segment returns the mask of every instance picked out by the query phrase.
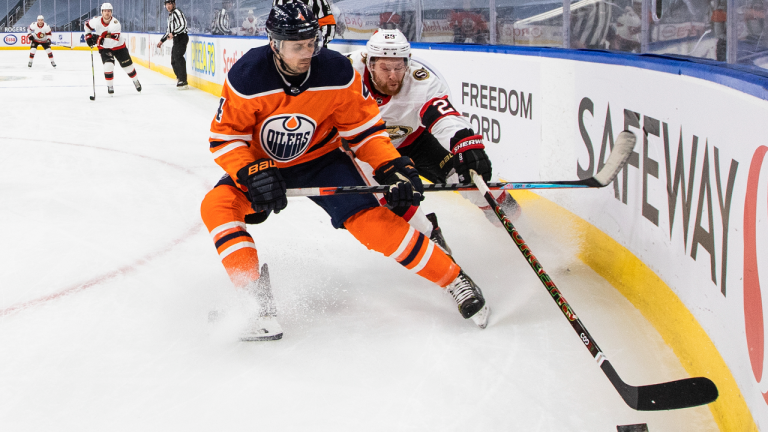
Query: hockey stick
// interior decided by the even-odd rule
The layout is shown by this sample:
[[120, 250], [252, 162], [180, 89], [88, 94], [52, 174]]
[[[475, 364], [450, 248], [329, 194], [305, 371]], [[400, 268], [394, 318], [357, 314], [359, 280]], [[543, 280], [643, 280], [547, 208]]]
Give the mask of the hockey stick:
[[93, 96], [89, 96], [90, 101], [94, 101], [96, 97], [95, 84], [95, 72], [93, 56], [93, 49], [94, 48], [90, 47], [91, 58], [92, 64], [92, 68], [93, 88]]
[[643, 411], [654, 411], [687, 408], [711, 403], [718, 398], [717, 386], [710, 380], [703, 377], [691, 378], [644, 386], [631, 386], [622, 380], [575, 313], [526, 243], [490, 193], [481, 176], [470, 170], [473, 180], [521, 252], [572, 326], [605, 374], [623, 399], [633, 409]]
[[73, 48], [71, 42], [67, 43], [64, 42], [60, 43], [52, 41], [51, 40], [51, 45], [61, 47], [67, 47], [71, 49]]
[[[493, 190], [548, 189], [577, 188], [599, 188], [604, 187], [611, 183], [631, 155], [636, 141], [634, 134], [628, 131], [623, 131], [619, 135], [613, 149], [604, 165], [595, 176], [583, 180], [567, 181], [532, 182], [499, 182], [487, 183], [486, 188]], [[290, 197], [305, 196], [320, 196], [345, 194], [385, 193], [389, 191], [390, 185], [375, 185], [373, 186], [326, 187], [288, 189], [286, 195]], [[424, 192], [471, 190], [478, 190], [477, 186], [473, 184], [424, 184]]]

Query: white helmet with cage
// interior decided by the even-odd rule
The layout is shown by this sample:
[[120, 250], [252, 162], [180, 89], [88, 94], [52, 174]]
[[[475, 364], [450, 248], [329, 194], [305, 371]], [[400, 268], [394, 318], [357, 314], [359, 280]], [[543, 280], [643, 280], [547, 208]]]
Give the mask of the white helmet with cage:
[[113, 10], [113, 8], [111, 4], [109, 3], [103, 3], [101, 6], [100, 11], [109, 10]]
[[404, 35], [399, 29], [378, 29], [366, 44], [367, 61], [366, 62], [369, 69], [373, 68], [371, 62], [373, 58], [405, 58], [406, 66], [410, 66], [410, 43]]

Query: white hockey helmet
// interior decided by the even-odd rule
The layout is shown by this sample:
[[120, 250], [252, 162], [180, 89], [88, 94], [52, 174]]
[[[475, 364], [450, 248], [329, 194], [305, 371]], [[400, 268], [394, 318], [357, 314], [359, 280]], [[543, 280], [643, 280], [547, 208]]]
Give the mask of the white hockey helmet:
[[371, 60], [376, 57], [391, 58], [404, 58], [407, 66], [410, 66], [410, 43], [404, 35], [399, 29], [378, 29], [366, 44], [367, 62], [367, 67], [371, 68]]
[[113, 8], [111, 4], [109, 3], [103, 3], [101, 6], [100, 11], [109, 10], [113, 10]]
[[37, 20], [44, 20], [44, 19], [43, 15], [38, 15], [37, 18]]

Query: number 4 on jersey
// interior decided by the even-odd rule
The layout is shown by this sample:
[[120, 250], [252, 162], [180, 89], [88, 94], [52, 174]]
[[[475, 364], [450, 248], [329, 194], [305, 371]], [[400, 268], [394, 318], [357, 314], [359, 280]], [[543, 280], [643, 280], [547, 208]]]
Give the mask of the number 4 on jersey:
[[226, 100], [226, 98], [222, 97], [221, 96], [219, 106], [216, 115], [216, 121], [220, 123], [222, 118], [223, 110], [223, 106]]

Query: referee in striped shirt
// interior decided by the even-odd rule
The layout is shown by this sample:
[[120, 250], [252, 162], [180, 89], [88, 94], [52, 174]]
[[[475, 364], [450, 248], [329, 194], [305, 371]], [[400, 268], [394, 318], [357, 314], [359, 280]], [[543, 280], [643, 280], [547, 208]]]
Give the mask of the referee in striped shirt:
[[165, 0], [165, 7], [169, 14], [167, 21], [167, 33], [163, 36], [158, 44], [158, 49], [168, 39], [173, 39], [173, 44], [171, 56], [171, 64], [178, 81], [177, 88], [188, 88], [186, 66], [186, 62], [184, 56], [189, 39], [187, 32], [187, 21], [185, 16], [182, 11], [176, 8], [175, 0]]
[[296, 2], [301, 2], [305, 4], [311, 9], [318, 21], [323, 39], [323, 46], [327, 48], [329, 42], [335, 37], [336, 23], [334, 16], [333, 16], [330, 2], [326, 0], [273, 0], [273, 6]]

